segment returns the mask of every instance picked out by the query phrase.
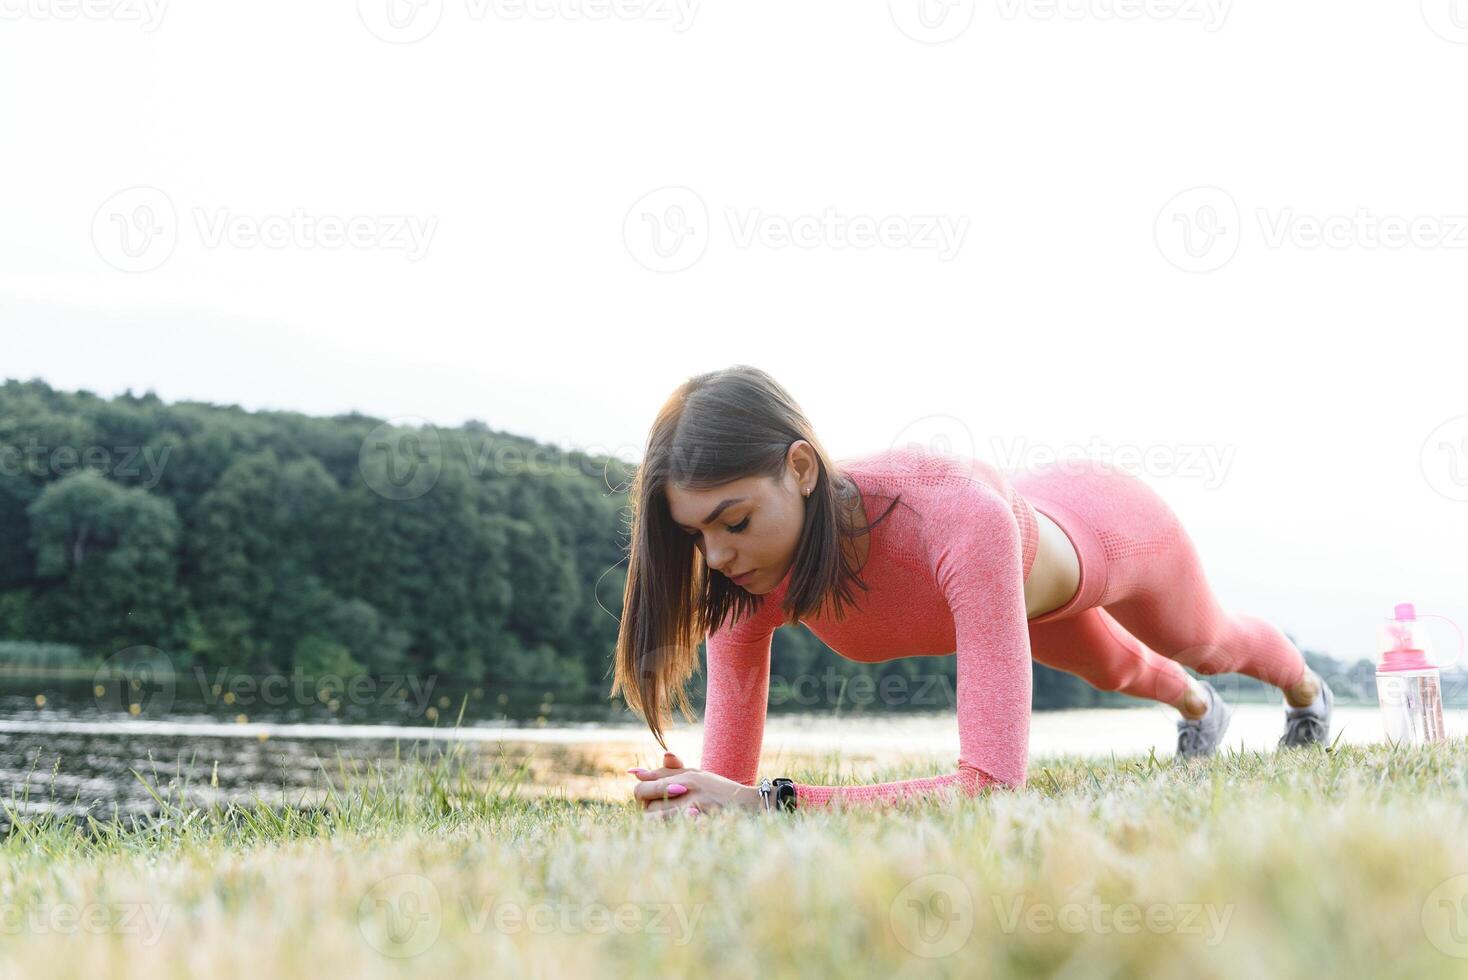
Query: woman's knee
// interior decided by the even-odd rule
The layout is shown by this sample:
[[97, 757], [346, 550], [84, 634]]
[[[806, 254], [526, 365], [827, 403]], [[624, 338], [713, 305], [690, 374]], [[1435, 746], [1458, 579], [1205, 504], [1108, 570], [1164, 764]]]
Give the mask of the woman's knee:
[[1233, 671], [1234, 656], [1220, 644], [1211, 642], [1191, 645], [1169, 655], [1172, 660], [1201, 674], [1210, 676]]

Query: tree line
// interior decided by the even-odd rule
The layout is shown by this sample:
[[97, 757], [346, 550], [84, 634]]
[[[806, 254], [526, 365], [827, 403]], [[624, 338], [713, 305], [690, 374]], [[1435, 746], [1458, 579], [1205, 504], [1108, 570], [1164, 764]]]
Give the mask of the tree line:
[[[625, 579], [628, 465], [616, 457], [560, 449], [470, 421], [454, 428], [392, 422], [355, 413], [325, 417], [191, 401], [166, 403], [151, 392], [103, 398], [87, 391], [63, 392], [37, 379], [0, 385], [0, 651], [28, 642], [35, 650], [75, 650], [94, 662], [141, 648], [165, 651], [175, 664], [253, 673], [417, 675], [466, 684], [532, 683], [592, 700], [606, 695]], [[897, 703], [936, 709], [951, 705], [956, 658], [931, 656], [864, 665], [837, 656], [805, 628], [782, 628], [773, 641], [772, 702], [817, 708]], [[1137, 702], [1096, 691], [1079, 678], [1036, 665], [1035, 707]], [[939, 702], [921, 704], [924, 686]]]

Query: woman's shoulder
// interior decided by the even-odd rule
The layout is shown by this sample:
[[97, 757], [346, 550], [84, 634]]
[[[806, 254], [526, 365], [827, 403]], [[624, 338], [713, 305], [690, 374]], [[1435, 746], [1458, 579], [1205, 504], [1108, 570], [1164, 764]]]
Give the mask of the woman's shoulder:
[[993, 496], [1006, 501], [1014, 491], [1005, 475], [993, 465], [976, 457], [958, 455], [932, 450], [914, 442], [836, 461], [864, 493], [901, 494], [916, 500], [926, 500], [940, 507], [945, 504], [965, 504], [971, 501], [962, 491], [978, 491], [980, 496]]
[[906, 532], [912, 544], [925, 543], [927, 550], [946, 547], [948, 542], [967, 531], [983, 530], [991, 534], [996, 522], [1013, 522], [1021, 540], [1026, 574], [1038, 546], [1038, 527], [1032, 506], [1014, 486], [1005, 472], [983, 459], [935, 451], [917, 444], [908, 444], [840, 462], [865, 496], [873, 498], [876, 513], [880, 513], [886, 500], [900, 496], [912, 518]]

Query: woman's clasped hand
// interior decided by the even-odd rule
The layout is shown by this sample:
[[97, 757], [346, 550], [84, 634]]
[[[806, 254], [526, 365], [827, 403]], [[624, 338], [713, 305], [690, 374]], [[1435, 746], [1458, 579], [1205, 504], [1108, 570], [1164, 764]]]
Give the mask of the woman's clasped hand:
[[643, 805], [645, 819], [664, 820], [679, 817], [695, 817], [726, 807], [755, 809], [760, 806], [758, 790], [710, 772], [684, 766], [678, 755], [665, 751], [663, 768], [650, 770], [638, 767], [627, 771], [639, 780], [633, 791], [634, 799]]

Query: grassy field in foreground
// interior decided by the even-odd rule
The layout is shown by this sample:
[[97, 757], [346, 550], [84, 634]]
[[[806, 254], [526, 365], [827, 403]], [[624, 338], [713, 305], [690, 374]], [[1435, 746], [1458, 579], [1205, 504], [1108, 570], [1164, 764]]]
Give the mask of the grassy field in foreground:
[[[601, 976], [810, 976], [1461, 976], [1468, 971], [1468, 740], [1424, 748], [1344, 747], [1269, 754], [1227, 752], [1209, 761], [1034, 759], [1026, 790], [882, 811], [812, 811], [786, 820], [733, 812], [671, 823], [645, 821], [639, 808], [522, 795], [518, 773], [457, 754], [329, 775], [335, 790], [327, 807], [309, 812], [259, 806], [206, 811], [170, 806], [161, 820], [77, 827], [23, 815], [0, 849], [0, 975], [36, 977]], [[875, 779], [928, 774], [884, 770]], [[797, 778], [829, 778], [809, 768]]]

